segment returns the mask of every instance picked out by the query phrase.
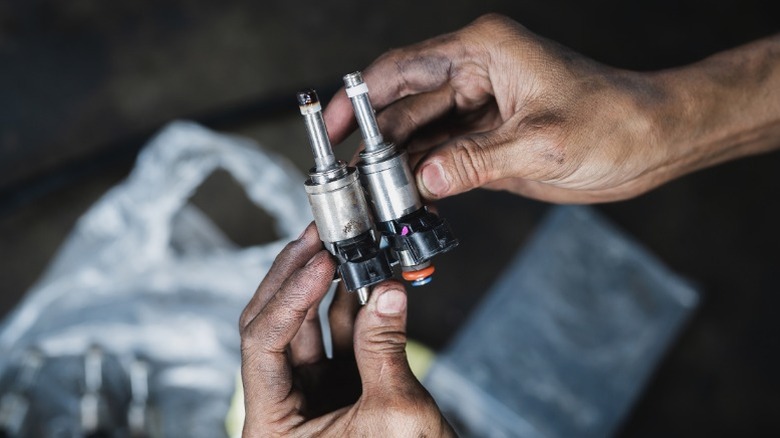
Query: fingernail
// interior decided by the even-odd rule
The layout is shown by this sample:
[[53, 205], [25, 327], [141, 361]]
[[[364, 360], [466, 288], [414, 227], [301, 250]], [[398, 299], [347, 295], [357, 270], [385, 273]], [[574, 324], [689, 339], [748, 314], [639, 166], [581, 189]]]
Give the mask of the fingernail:
[[378, 297], [376, 307], [378, 313], [388, 316], [395, 316], [401, 314], [406, 308], [406, 294], [400, 290], [394, 289], [390, 289], [385, 291]]
[[421, 172], [421, 178], [424, 188], [430, 193], [434, 195], [439, 196], [446, 194], [450, 186], [450, 183], [444, 170], [440, 163], [436, 162], [432, 162], [424, 166]]

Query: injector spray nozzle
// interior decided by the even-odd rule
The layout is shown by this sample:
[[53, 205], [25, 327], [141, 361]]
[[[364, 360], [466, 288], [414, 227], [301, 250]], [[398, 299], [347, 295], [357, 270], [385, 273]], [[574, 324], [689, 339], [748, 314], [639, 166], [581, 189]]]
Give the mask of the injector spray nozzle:
[[345, 91], [351, 101], [366, 149], [360, 153], [360, 161], [357, 165], [363, 184], [369, 195], [377, 225], [388, 245], [394, 258], [391, 262], [400, 264], [403, 278], [415, 286], [427, 284], [435, 270], [430, 260], [436, 255], [453, 249], [459, 244], [446, 221], [430, 211], [423, 205], [410, 168], [406, 152], [398, 149], [393, 143], [385, 141], [379, 130], [374, 110], [370, 101], [368, 88], [360, 71], [344, 75]]
[[319, 234], [324, 246], [337, 260], [339, 273], [349, 291], [356, 292], [362, 305], [368, 301], [370, 286], [392, 277], [392, 271], [385, 251], [379, 248], [368, 204], [359, 180], [357, 170], [335, 159], [322, 115], [322, 108], [316, 92], [311, 89], [297, 92], [298, 104], [305, 123], [315, 163], [305, 183], [305, 187]]

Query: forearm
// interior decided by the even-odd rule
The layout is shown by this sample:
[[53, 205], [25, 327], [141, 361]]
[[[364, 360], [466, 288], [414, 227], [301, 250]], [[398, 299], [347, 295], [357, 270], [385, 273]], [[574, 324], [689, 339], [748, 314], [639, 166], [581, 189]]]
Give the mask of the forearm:
[[666, 83], [671, 95], [676, 96], [666, 104], [674, 107], [664, 110], [657, 125], [663, 131], [657, 134], [665, 139], [669, 160], [664, 172], [669, 179], [712, 165], [745, 156], [766, 152], [780, 147], [780, 35], [775, 35], [713, 56], [695, 64], [683, 68], [657, 73], [657, 79]]

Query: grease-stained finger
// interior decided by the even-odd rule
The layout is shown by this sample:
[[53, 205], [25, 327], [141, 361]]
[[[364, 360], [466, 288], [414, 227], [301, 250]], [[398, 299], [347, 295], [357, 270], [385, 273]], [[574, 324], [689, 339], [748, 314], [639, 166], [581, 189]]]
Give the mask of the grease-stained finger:
[[315, 363], [323, 358], [324, 354], [324, 347], [322, 337], [322, 331], [318, 312], [321, 300], [319, 300], [309, 309], [303, 322], [300, 328], [290, 344], [290, 359], [293, 367], [302, 365]]
[[455, 108], [455, 94], [453, 89], [446, 85], [434, 91], [409, 96], [390, 105], [378, 114], [377, 121], [381, 131], [387, 140], [393, 141], [397, 144], [404, 144], [413, 133], [445, 115], [451, 110]]
[[323, 249], [316, 228], [312, 221], [304, 231], [300, 238], [290, 242], [285, 247], [277, 256], [267, 274], [261, 282], [252, 298], [245, 308], [240, 319], [240, 328], [243, 329], [261, 310], [272, 296], [279, 288], [283, 281], [289, 277], [294, 271], [304, 265], [318, 252]]
[[[297, 269], [282, 284], [255, 318], [248, 322], [241, 333], [242, 373], [246, 392], [260, 398], [257, 402], [277, 403], [289, 394], [292, 383], [290, 365], [286, 351], [303, 324], [309, 311], [320, 301], [327, 291], [335, 270], [335, 263], [328, 251], [322, 250], [312, 257], [306, 265]], [[263, 394], [258, 397], [253, 394]]]
[[[453, 62], [458, 62], [465, 54], [462, 45], [458, 43], [457, 33], [436, 37], [426, 41], [400, 49], [392, 50], [381, 56], [363, 71], [363, 78], [370, 91], [372, 105], [376, 111], [380, 111], [390, 104], [407, 96], [436, 90], [446, 84], [450, 78]], [[323, 113], [331, 141], [335, 144], [341, 143], [356, 127], [351, 104], [342, 87], [330, 101]]]
[[348, 292], [344, 286], [342, 281], [337, 290], [329, 310], [328, 317], [330, 325], [333, 345], [333, 353], [335, 357], [352, 355], [352, 349], [355, 317], [360, 308], [356, 294]]

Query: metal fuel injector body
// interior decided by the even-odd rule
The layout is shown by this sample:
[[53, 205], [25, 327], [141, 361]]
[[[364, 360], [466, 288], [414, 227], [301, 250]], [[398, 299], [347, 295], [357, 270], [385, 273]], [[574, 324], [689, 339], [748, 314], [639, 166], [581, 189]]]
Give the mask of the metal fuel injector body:
[[348, 291], [357, 292], [361, 304], [367, 303], [370, 286], [391, 278], [393, 274], [385, 252], [379, 248], [368, 204], [356, 170], [335, 159], [322, 115], [320, 102], [315, 90], [305, 90], [297, 93], [298, 104], [305, 123], [315, 162], [315, 166], [310, 171], [305, 187], [319, 235], [325, 247], [338, 260], [338, 271]]
[[363, 80], [361, 72], [354, 72], [344, 76], [345, 90], [350, 99], [364, 140], [365, 150], [360, 153], [360, 161], [357, 165], [364, 185], [368, 191], [378, 227], [381, 231], [401, 268], [403, 278], [411, 282], [414, 287], [429, 283], [435, 268], [430, 261], [435, 255], [454, 249], [458, 244], [447, 221], [427, 209], [422, 202], [414, 178], [410, 169], [406, 152], [398, 149], [393, 143], [386, 142], [379, 130], [373, 108], [369, 99], [368, 88]]

